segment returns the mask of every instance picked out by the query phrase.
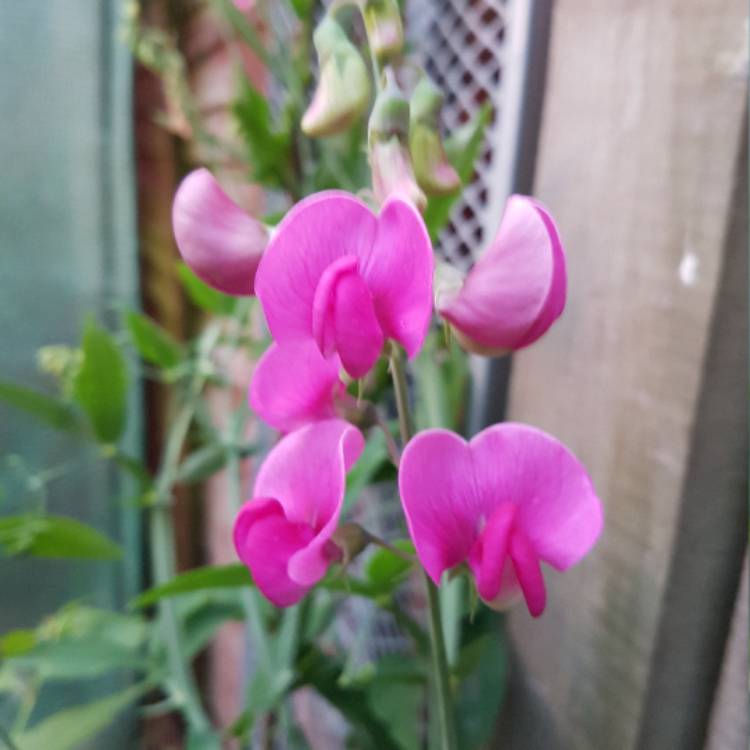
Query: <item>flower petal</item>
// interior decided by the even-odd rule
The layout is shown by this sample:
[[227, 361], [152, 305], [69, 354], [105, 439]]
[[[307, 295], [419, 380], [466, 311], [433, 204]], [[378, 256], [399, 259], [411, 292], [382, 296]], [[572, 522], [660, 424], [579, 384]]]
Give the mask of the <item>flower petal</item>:
[[314, 536], [313, 528], [305, 524], [288, 522], [280, 503], [274, 499], [256, 499], [245, 504], [239, 514], [234, 527], [234, 541], [237, 554], [251, 572], [255, 583], [266, 598], [278, 607], [285, 607], [294, 604], [304, 596], [309, 588], [296, 582], [287, 573], [289, 561], [293, 554], [306, 546]]
[[600, 535], [603, 523], [602, 507], [584, 467], [562, 443], [542, 431], [529, 426], [515, 423], [504, 423], [488, 427], [470, 442], [477, 493], [476, 511], [489, 517], [501, 501], [514, 502], [518, 507], [514, 524], [524, 533], [537, 556], [557, 569], [564, 570], [576, 563], [590, 550]]
[[261, 261], [256, 278], [256, 293], [261, 301], [271, 334], [280, 343], [313, 337], [312, 317], [315, 293], [322, 276], [326, 269], [339, 258], [348, 255], [359, 257], [371, 248], [377, 229], [377, 219], [367, 206], [354, 196], [341, 191], [325, 191], [306, 198], [293, 207], [279, 225]]
[[233, 295], [253, 295], [256, 271], [268, 241], [268, 235], [265, 226], [247, 214], [229, 198], [209, 171], [203, 168], [191, 172], [181, 183], [175, 195], [172, 212], [174, 234], [180, 252], [187, 265], [206, 283], [223, 292]]
[[550, 214], [538, 202], [515, 194], [509, 199], [497, 236], [487, 251], [472, 268], [459, 292], [440, 301], [439, 313], [461, 333], [468, 349], [473, 344], [480, 353], [497, 353], [529, 345], [543, 334], [563, 311], [566, 292], [565, 257], [558, 233]]
[[344, 256], [329, 266], [323, 274], [316, 290], [313, 306], [313, 333], [321, 352], [327, 356], [337, 351], [346, 372], [353, 378], [363, 377], [372, 367], [380, 355], [384, 342], [383, 334], [375, 314], [372, 297], [357, 268], [358, 262], [354, 256]]
[[478, 535], [479, 515], [476, 511], [476, 497], [469, 444], [449, 430], [434, 429], [421, 432], [408, 443], [402, 455], [399, 470], [399, 489], [408, 527], [420, 561], [435, 583], [439, 584], [443, 572], [467, 559]]
[[344, 386], [339, 377], [339, 362], [337, 357], [324, 358], [312, 340], [281, 344], [272, 343], [257, 364], [249, 390], [249, 406], [266, 422], [281, 432], [289, 432], [311, 422], [335, 417], [335, 397], [345, 391]]
[[378, 218], [376, 238], [366, 254], [361, 258], [360, 271], [371, 292], [377, 316], [385, 336], [400, 341], [411, 358], [418, 353], [426, 335], [432, 315], [432, 284], [434, 268], [432, 245], [420, 214], [411, 204], [398, 198], [390, 198], [384, 205]]
[[327, 546], [336, 528], [345, 492], [346, 472], [358, 458], [364, 446], [364, 439], [360, 431], [343, 420], [333, 419], [311, 424], [285, 436], [270, 453], [258, 473], [253, 494], [258, 497], [272, 497], [279, 501], [288, 520], [293, 523], [303, 523], [312, 527], [315, 535], [306, 547], [302, 548], [291, 557], [289, 564], [289, 576], [299, 584], [311, 586], [323, 576], [331, 559]]

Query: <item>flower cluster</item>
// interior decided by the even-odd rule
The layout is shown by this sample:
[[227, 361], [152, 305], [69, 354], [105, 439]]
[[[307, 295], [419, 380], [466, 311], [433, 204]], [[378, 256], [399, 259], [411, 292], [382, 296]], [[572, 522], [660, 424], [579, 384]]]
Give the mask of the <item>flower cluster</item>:
[[[365, 377], [379, 359], [388, 340], [399, 343], [411, 358], [421, 349], [435, 309], [467, 350], [487, 354], [516, 350], [537, 340], [562, 313], [566, 292], [565, 257], [557, 229], [548, 211], [531, 197], [511, 196], [494, 241], [465, 277], [434, 266], [432, 246], [419, 211], [404, 195], [390, 194], [376, 215], [361, 199], [341, 191], [314, 194], [294, 206], [272, 234], [229, 199], [206, 169], [189, 175], [177, 192], [174, 207], [175, 235], [184, 260], [207, 282], [231, 294], [257, 294], [274, 342], [257, 364], [250, 390], [250, 405], [266, 421], [285, 435], [272, 450], [258, 473], [252, 499], [242, 508], [234, 528], [235, 549], [265, 596], [279, 607], [294, 604], [324, 576], [329, 565], [344, 556], [334, 537], [344, 497], [346, 474], [364, 449], [363, 433], [344, 418], [355, 410], [356, 400], [347, 393], [345, 380]], [[464, 563], [473, 574], [479, 596], [491, 607], [503, 607], [522, 593], [532, 616], [542, 614], [546, 597], [541, 562], [563, 571], [581, 559], [594, 544], [602, 528], [602, 508], [584, 468], [562, 444], [544, 432], [521, 424], [504, 423], [490, 427], [468, 442], [447, 430], [424, 430], [405, 445], [399, 468], [399, 490], [410, 533], [420, 562], [437, 585], [446, 571]]]

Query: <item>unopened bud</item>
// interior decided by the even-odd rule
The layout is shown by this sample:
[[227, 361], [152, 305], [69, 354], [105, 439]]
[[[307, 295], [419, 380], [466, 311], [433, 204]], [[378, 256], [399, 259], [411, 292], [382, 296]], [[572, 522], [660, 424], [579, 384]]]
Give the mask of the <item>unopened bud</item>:
[[370, 534], [362, 527], [358, 524], [350, 522], [341, 525], [337, 528], [332, 537], [332, 541], [342, 551], [342, 564], [347, 565], [354, 559], [367, 547], [370, 542], [371, 538]]
[[414, 172], [419, 186], [429, 195], [448, 195], [459, 189], [461, 185], [460, 177], [447, 158], [440, 133], [440, 116], [443, 100], [442, 91], [425, 75], [415, 88], [411, 98], [409, 142]]
[[357, 48], [353, 45], [340, 25], [331, 16], [326, 16], [316, 29], [313, 38], [318, 57], [320, 69], [319, 81], [312, 100], [302, 119], [301, 128], [309, 137], [320, 137], [333, 135], [349, 128], [363, 113], [368, 105], [370, 97], [370, 82], [367, 68]]
[[381, 64], [389, 61], [401, 54], [404, 44], [404, 34], [400, 10], [396, 0], [364, 0], [363, 15], [370, 48], [374, 56]]
[[409, 105], [398, 86], [392, 71], [386, 70], [386, 86], [377, 96], [370, 119], [368, 139], [373, 182], [373, 189], [377, 199], [382, 203], [391, 195], [396, 195], [410, 202], [422, 212], [426, 205], [426, 197], [418, 185], [414, 174], [408, 147], [409, 119]]

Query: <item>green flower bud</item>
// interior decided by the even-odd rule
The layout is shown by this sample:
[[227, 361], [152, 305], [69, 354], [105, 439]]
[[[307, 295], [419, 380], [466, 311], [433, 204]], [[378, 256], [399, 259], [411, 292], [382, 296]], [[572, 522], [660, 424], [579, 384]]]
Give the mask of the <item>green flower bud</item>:
[[409, 201], [422, 212], [426, 206], [426, 197], [419, 187], [415, 178], [408, 147], [409, 129], [409, 104], [400, 89], [391, 70], [387, 69], [385, 74], [386, 78], [386, 85], [376, 98], [369, 124], [368, 142], [373, 181], [373, 189], [376, 197], [381, 203], [391, 195], [396, 195]]
[[442, 91], [425, 75], [414, 89], [411, 100], [409, 144], [414, 170], [418, 184], [428, 195], [445, 195], [453, 193], [461, 187], [460, 177], [447, 158], [440, 133], [440, 116], [443, 100]]
[[312, 100], [302, 119], [301, 128], [309, 137], [320, 137], [332, 135], [346, 130], [363, 114], [370, 100], [370, 81], [367, 68], [358, 50], [351, 42], [342, 28], [332, 17], [326, 16], [315, 31], [313, 38], [320, 66], [320, 77]]
[[365, 0], [363, 8], [363, 15], [369, 43], [372, 53], [381, 64], [389, 61], [401, 54], [404, 44], [404, 34], [400, 10], [396, 0]]

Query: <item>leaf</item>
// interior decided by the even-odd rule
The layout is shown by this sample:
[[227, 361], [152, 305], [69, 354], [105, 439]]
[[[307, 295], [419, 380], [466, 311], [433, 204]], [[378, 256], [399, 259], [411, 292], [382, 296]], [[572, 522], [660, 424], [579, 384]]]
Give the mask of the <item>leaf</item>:
[[18, 750], [75, 750], [84, 742], [106, 727], [129, 705], [138, 699], [145, 691], [145, 686], [137, 685], [105, 698], [58, 712], [40, 722], [17, 738]]
[[187, 456], [179, 466], [176, 477], [178, 482], [189, 484], [199, 482], [211, 476], [222, 468], [228, 460], [228, 452], [225, 446], [217, 442], [204, 446]]
[[77, 415], [70, 405], [58, 399], [29, 388], [6, 381], [0, 381], [0, 400], [37, 418], [56, 429], [72, 431], [76, 430], [79, 426]]
[[29, 651], [11, 659], [15, 665], [34, 671], [40, 680], [62, 680], [98, 677], [115, 670], [130, 670], [141, 667], [145, 669], [145, 661], [131, 650], [115, 646], [109, 641], [100, 637], [95, 636], [84, 639], [70, 639], [38, 643]]
[[344, 670], [344, 664], [333, 655], [325, 654], [310, 644], [299, 660], [297, 666], [301, 684], [310, 684], [327, 700], [334, 706], [353, 724], [370, 739], [377, 750], [402, 750], [401, 745], [394, 739], [389, 720], [383, 720], [371, 709], [365, 688], [355, 685], [342, 687], [339, 680]]
[[37, 638], [35, 630], [29, 629], [17, 629], [7, 632], [0, 640], [0, 656], [3, 658], [9, 658], [23, 654], [31, 650], [36, 643]]
[[124, 358], [112, 336], [92, 319], [88, 318], [85, 325], [82, 348], [83, 360], [73, 383], [74, 396], [88, 416], [98, 440], [104, 443], [115, 443], [124, 430], [126, 418], [126, 404], [128, 377]]
[[120, 547], [96, 529], [71, 518], [51, 515], [24, 514], [0, 518], [0, 543], [9, 555], [24, 554], [46, 558], [73, 558], [107, 560], [120, 558], [121, 554]]
[[146, 361], [164, 368], [171, 368], [180, 363], [183, 355], [183, 348], [167, 331], [144, 315], [134, 311], [127, 311], [125, 321], [131, 336], [132, 341], [142, 358]]
[[371, 481], [381, 467], [389, 461], [389, 457], [385, 437], [380, 429], [372, 432], [367, 441], [364, 449], [357, 462], [347, 476], [346, 484], [347, 488], [342, 510], [342, 515], [346, 514], [354, 506], [362, 491]]
[[197, 277], [185, 263], [180, 261], [177, 266], [178, 277], [186, 293], [194, 304], [205, 311], [224, 316], [232, 315], [235, 309], [236, 299], [210, 287]]
[[301, 20], [306, 20], [311, 15], [314, 4], [313, 0], [289, 0], [289, 3], [296, 14]]
[[[485, 130], [490, 121], [492, 109], [487, 101], [472, 119], [445, 139], [445, 149], [449, 160], [459, 175], [464, 186], [470, 182], [474, 171], [475, 162], [479, 156], [484, 139]], [[450, 195], [430, 198], [424, 214], [424, 219], [433, 243], [447, 223], [452, 209], [463, 191], [459, 190]]]
[[238, 563], [220, 566], [208, 566], [188, 571], [178, 575], [169, 582], [152, 588], [143, 593], [132, 602], [131, 606], [137, 608], [145, 607], [155, 603], [163, 598], [207, 589], [226, 588], [252, 585], [252, 579], [248, 570], [244, 565]]
[[[406, 560], [387, 548], [380, 547], [372, 555], [365, 566], [365, 577], [377, 593], [390, 593], [394, 587], [404, 580], [413, 567], [413, 562]], [[397, 540], [391, 545], [404, 552], [414, 555], [414, 546], [410, 540]]]
[[275, 125], [269, 103], [265, 96], [251, 85], [247, 79], [243, 78], [239, 96], [231, 107], [248, 150], [253, 180], [268, 187], [275, 188], [284, 187], [285, 179], [288, 175], [291, 161], [291, 138], [288, 130], [280, 130]]
[[496, 718], [504, 697], [508, 667], [507, 653], [501, 618], [494, 613], [487, 613], [475, 623], [472, 629], [479, 632], [461, 648], [456, 673], [461, 680], [457, 698], [456, 715], [458, 720], [459, 746], [468, 750], [478, 750], [489, 741], [496, 723]]

